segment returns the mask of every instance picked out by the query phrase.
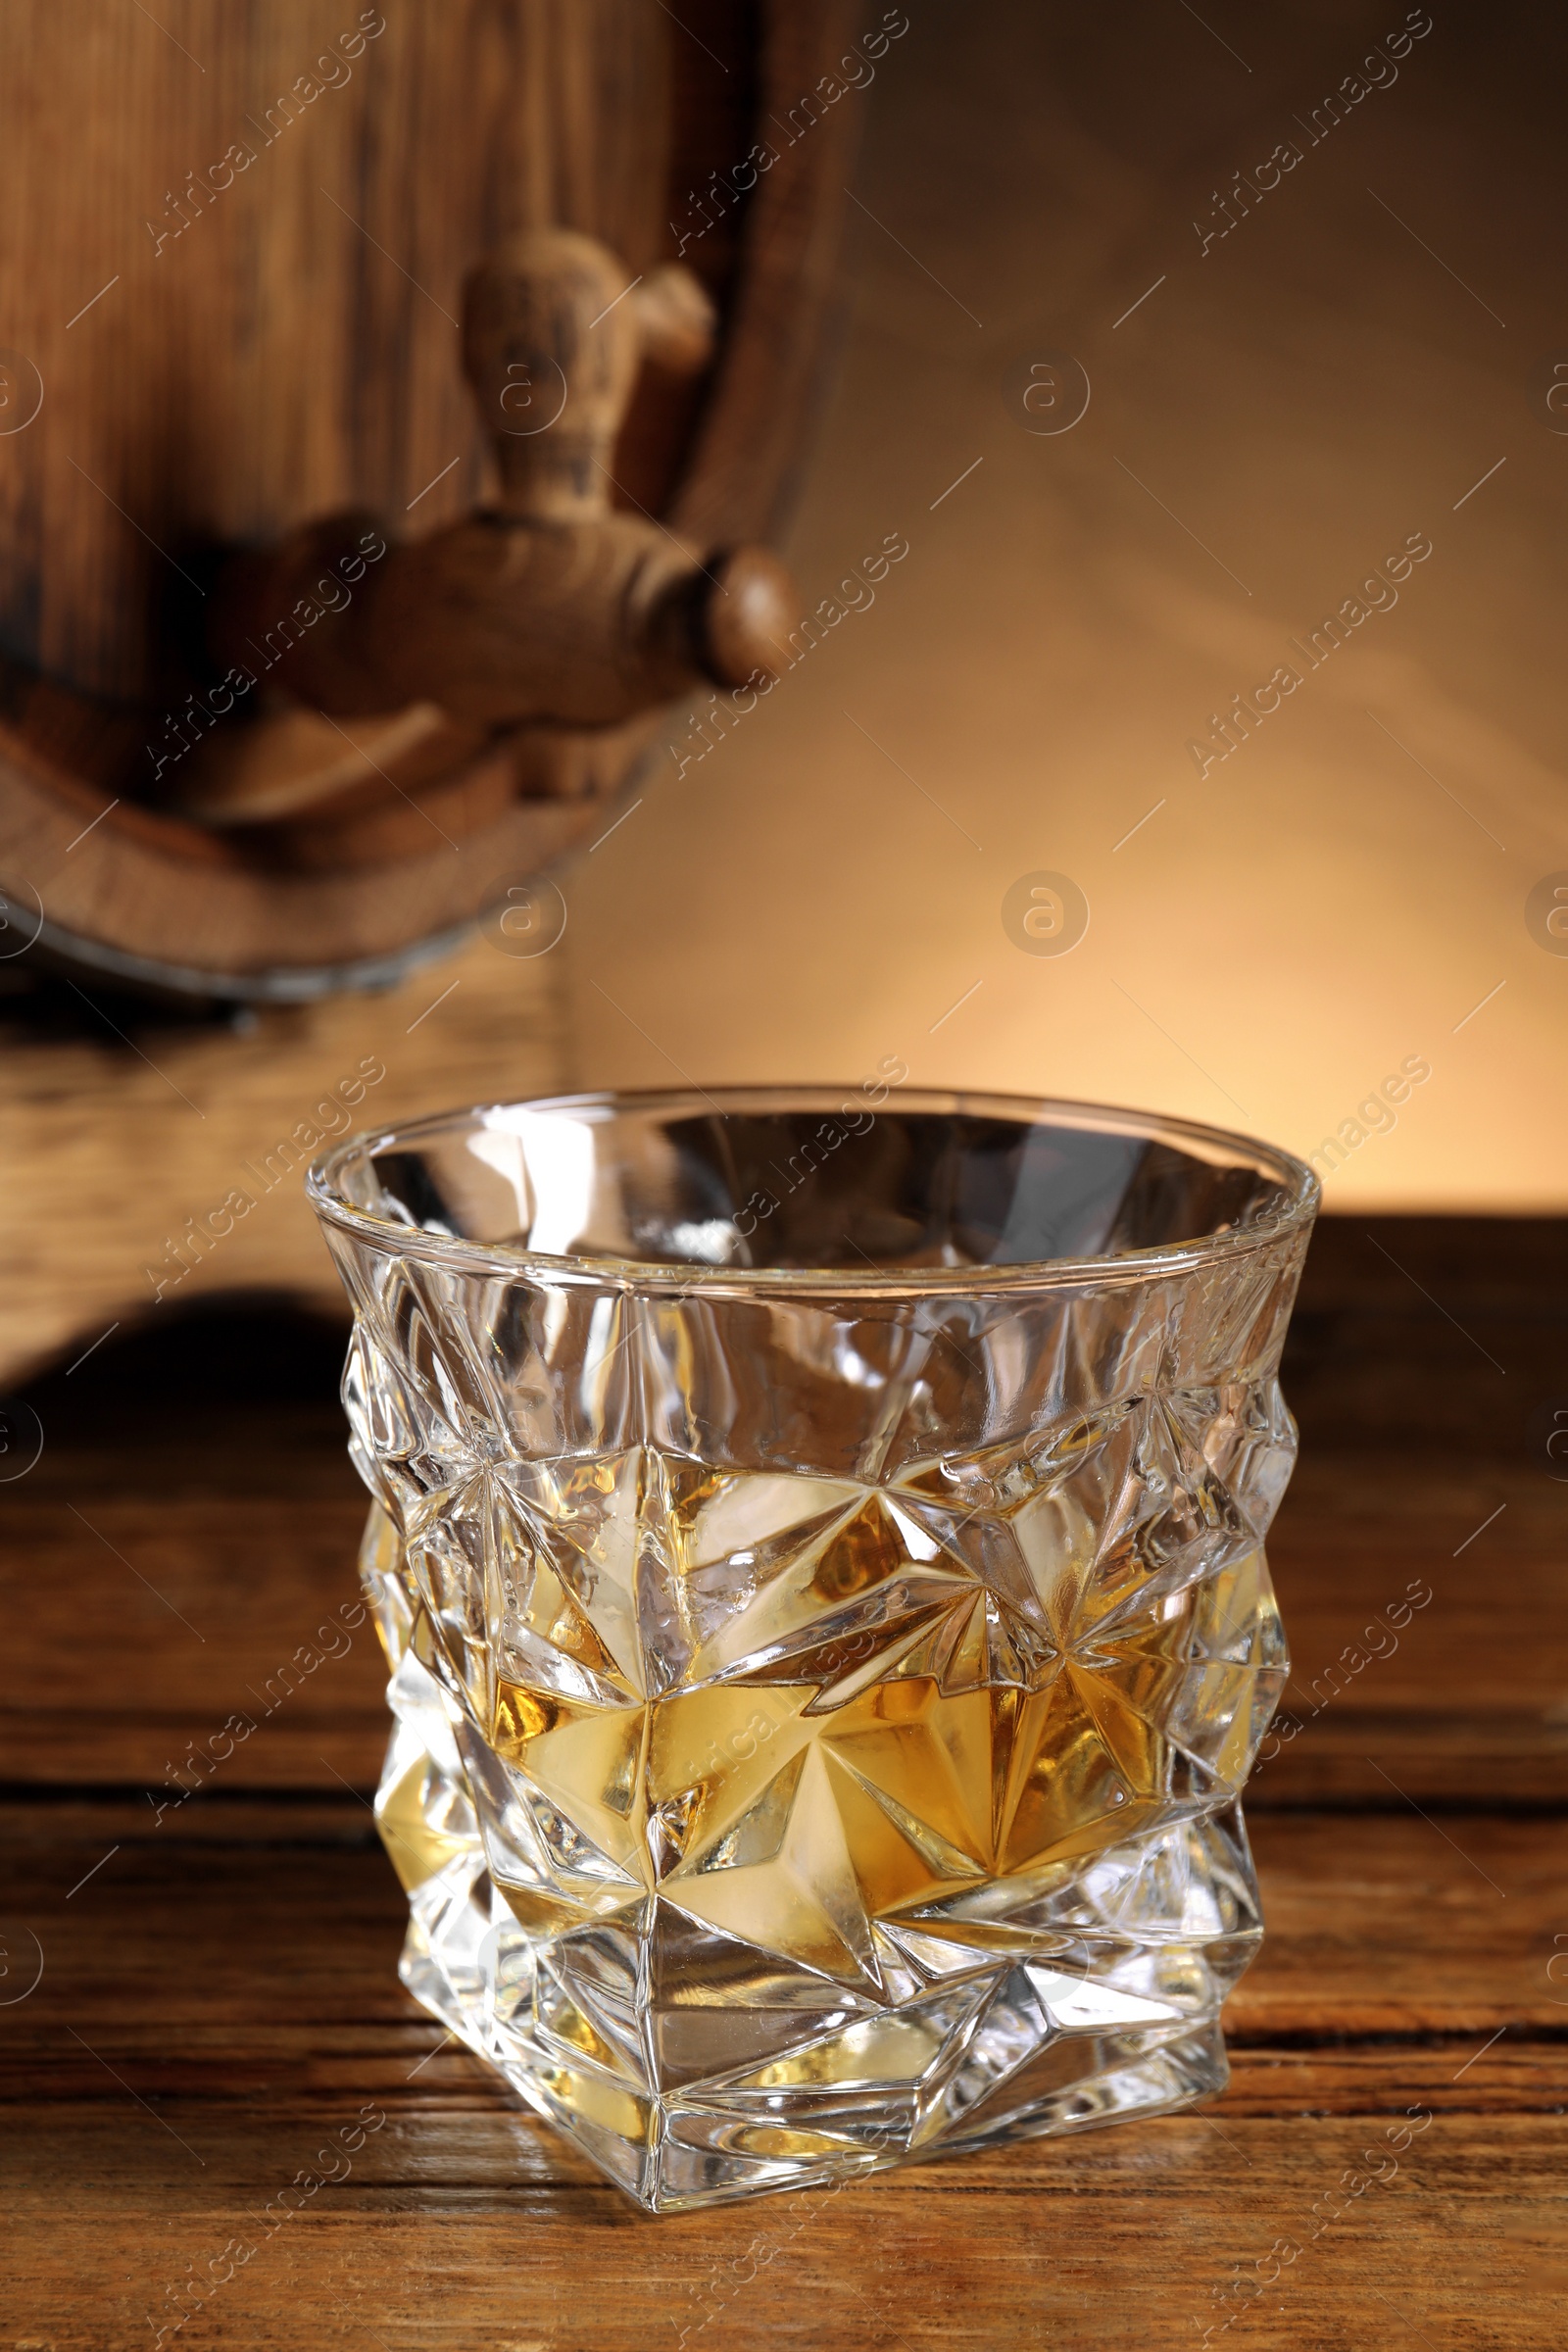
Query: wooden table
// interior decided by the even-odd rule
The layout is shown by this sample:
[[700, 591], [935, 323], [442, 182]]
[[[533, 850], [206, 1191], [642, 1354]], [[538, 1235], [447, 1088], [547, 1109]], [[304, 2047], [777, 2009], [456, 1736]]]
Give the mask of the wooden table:
[[[1528, 2352], [1563, 2341], [1568, 2000], [1568, 1644], [1563, 1534], [1568, 1493], [1545, 1452], [1555, 1407], [1568, 1404], [1568, 1226], [1517, 1222], [1338, 1219], [1316, 1241], [1288, 1368], [1304, 1456], [1271, 1547], [1296, 1657], [1292, 1722], [1248, 1801], [1270, 1934], [1228, 2012], [1233, 2087], [1205, 2109], [689, 2218], [646, 2220], [439, 2036], [395, 1978], [405, 1906], [367, 1809], [383, 1737], [379, 1664], [367, 1630], [312, 1670], [194, 1799], [158, 1817], [146, 1789], [268, 1685], [353, 1588], [361, 1498], [342, 1459], [333, 1329], [229, 1320], [114, 1346], [32, 1392], [48, 1440], [36, 1469], [4, 1491], [4, 1934], [0, 2022], [8, 2242], [0, 2346], [93, 2352], [153, 2345], [189, 2280], [182, 2344], [554, 2352], [807, 2345], [1196, 2346]], [[1431, 1592], [1396, 1635], [1353, 1645], [1412, 1589]], [[270, 2200], [333, 2172], [286, 2222]]]

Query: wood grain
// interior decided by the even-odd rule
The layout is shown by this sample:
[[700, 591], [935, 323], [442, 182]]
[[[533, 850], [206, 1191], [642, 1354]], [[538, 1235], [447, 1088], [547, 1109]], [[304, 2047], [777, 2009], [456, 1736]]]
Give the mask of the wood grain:
[[[354, 1598], [352, 1562], [366, 1506], [345, 1459], [336, 1408], [251, 1453], [236, 1446], [215, 1454], [195, 1432], [149, 1433], [136, 1456], [91, 1455], [49, 1439], [43, 1461], [7, 1504], [0, 1573], [14, 1638], [0, 1676], [0, 1778], [104, 1781], [159, 1779], [172, 1740], [205, 1736], [308, 1637], [324, 1610]], [[1568, 1802], [1568, 1614], [1562, 1607], [1563, 1502], [1517, 1471], [1503, 1487], [1512, 1502], [1490, 1537], [1484, 1581], [1463, 1573], [1444, 1540], [1464, 1514], [1426, 1466], [1359, 1475], [1377, 1504], [1357, 1544], [1345, 1540], [1348, 1477], [1309, 1462], [1284, 1505], [1271, 1554], [1295, 1661], [1285, 1708], [1250, 1787], [1249, 1813], [1321, 1803]], [[318, 1780], [312, 1744], [330, 1726], [333, 1764], [362, 1788], [373, 1786], [385, 1738], [377, 1656], [365, 1639], [234, 1756], [225, 1781], [258, 1788]], [[86, 1718], [38, 1696], [41, 1671], [84, 1602], [96, 1633], [79, 1668], [96, 1699]], [[1353, 1674], [1328, 1669], [1412, 1583], [1435, 1595], [1397, 1635], [1398, 1646]], [[102, 1536], [95, 1546], [64, 1506], [68, 1494]], [[213, 1574], [220, 1554], [234, 1565], [231, 1583]], [[182, 1636], [176, 1608], [206, 1639]], [[40, 1396], [47, 1438], [53, 1407]]]
[[[340, 1327], [223, 1319], [157, 1326], [30, 1391], [50, 1437], [36, 1470], [4, 1494], [1, 1868], [7, 1984], [43, 1955], [36, 1988], [0, 2004], [1, 2194], [17, 2246], [0, 2298], [12, 2340], [64, 2352], [130, 2352], [174, 2315], [169, 2292], [237, 2248], [255, 2252], [192, 2313], [185, 2340], [291, 2352], [341, 2341], [352, 2352], [624, 2352], [625, 2345], [1105, 2348], [1212, 2343], [1298, 2352], [1427, 2344], [1447, 2352], [1544, 2352], [1559, 2343], [1568, 2266], [1561, 2197], [1568, 2051], [1560, 1727], [1564, 1491], [1520, 1439], [1527, 1403], [1496, 1404], [1497, 1375], [1444, 1321], [1481, 1328], [1515, 1379], [1560, 1360], [1565, 1289], [1548, 1278], [1562, 1235], [1494, 1220], [1327, 1220], [1308, 1260], [1292, 1384], [1304, 1453], [1272, 1548], [1304, 1687], [1412, 1577], [1433, 1587], [1394, 1650], [1350, 1678], [1261, 1775], [1248, 1803], [1268, 1935], [1226, 2013], [1233, 2082], [1222, 2099], [1186, 2114], [905, 2170], [865, 2184], [656, 2222], [640, 2215], [442, 2037], [396, 1982], [404, 1900], [375, 1841], [367, 1796], [384, 1733], [375, 1658], [363, 1632], [310, 1674], [196, 1796], [156, 1815], [148, 1781], [351, 1596], [360, 1510], [330, 1389]], [[342, 2178], [284, 2225], [269, 2203], [363, 2112], [379, 2121]], [[1432, 1295], [1357, 1276], [1370, 1230]], [[1503, 1516], [1452, 1557], [1494, 1500]]]
[[[239, 1035], [227, 1023], [182, 1024], [121, 1001], [90, 979], [58, 991], [69, 1013], [62, 1035], [31, 1012], [12, 1029], [0, 1059], [0, 1177], [8, 1199], [0, 1254], [8, 1310], [0, 1353], [0, 1383], [10, 1384], [55, 1354], [90, 1346], [110, 1327], [172, 1312], [194, 1297], [259, 1289], [337, 1307], [338, 1286], [300, 1189], [310, 1140], [458, 1102], [557, 1090], [564, 1077], [560, 957], [514, 958], [482, 937], [453, 959], [421, 969], [388, 992], [336, 997], [310, 1005], [258, 1007]], [[224, 1233], [177, 1251], [192, 1226], [206, 1230], [237, 1187], [255, 1201]]]
[[[1270, 1822], [1257, 1843], [1271, 1940], [1232, 2009], [1233, 2089], [1211, 2109], [1067, 2141], [1016, 2145], [834, 2191], [659, 2223], [636, 2214], [557, 2138], [518, 2112], [400, 1995], [393, 1972], [402, 1903], [353, 1805], [255, 1811], [214, 1795], [174, 1838], [139, 1838], [119, 1810], [74, 1805], [48, 1847], [25, 1848], [9, 1823], [16, 1908], [47, 1953], [38, 1991], [1, 2016], [15, 2183], [7, 2203], [30, 2249], [15, 2322], [66, 2348], [141, 2341], [170, 2285], [237, 2237], [259, 2249], [202, 2318], [214, 2339], [295, 2346], [336, 2339], [426, 2347], [494, 2342], [620, 2348], [639, 2330], [720, 2343], [1180, 2344], [1235, 2308], [1240, 2341], [1294, 2347], [1360, 2343], [1364, 2312], [1380, 2293], [1445, 2344], [1496, 2344], [1486, 2299], [1506, 2275], [1508, 2345], [1547, 2346], [1560, 2288], [1561, 2039], [1540, 1965], [1559, 1841], [1543, 1824], [1506, 1824], [1510, 1901], [1482, 1907], [1424, 1824]], [[365, 2107], [386, 2117], [338, 2185], [272, 2238], [253, 2216]], [[1233, 2264], [1252, 2265], [1283, 2237], [1299, 2247], [1265, 2307], [1222, 2300]], [[1346, 2171], [1413, 2123], [1419, 2127], [1386, 2182], [1349, 2195]], [[74, 1896], [73, 1877], [111, 1855]]]
[[[1327, 1219], [1313, 1240], [1287, 1360], [1285, 1385], [1302, 1425], [1302, 1456], [1268, 1546], [1294, 1656], [1285, 1705], [1249, 1790], [1250, 1813], [1297, 1806], [1568, 1802], [1568, 1620], [1561, 1594], [1568, 1492], [1524, 1444], [1532, 1401], [1560, 1360], [1568, 1314], [1530, 1273], [1554, 1264], [1555, 1228], [1472, 1220], [1465, 1271], [1458, 1221]], [[275, 1440], [254, 1446], [220, 1408], [190, 1397], [143, 1416], [131, 1396], [84, 1428], [79, 1384], [98, 1378], [90, 1364], [36, 1393], [47, 1440], [38, 1469], [8, 1493], [0, 1569], [15, 1634], [0, 1679], [0, 1776], [157, 1784], [173, 1739], [203, 1738], [308, 1635], [323, 1608], [350, 1599], [364, 1496], [346, 1462], [336, 1399], [265, 1408]], [[225, 1785], [266, 1788], [320, 1781], [317, 1742], [330, 1728], [332, 1764], [362, 1788], [373, 1787], [385, 1734], [374, 1652], [363, 1639], [230, 1760]], [[496, 1026], [531, 1001], [507, 990], [545, 987], [552, 958], [519, 965], [476, 948], [460, 990], [404, 1044], [422, 1054], [374, 1092], [395, 1109], [394, 1083], [459, 1095], [464, 1054], [489, 1054]], [[325, 1256], [302, 1200], [279, 1187], [265, 1228], [238, 1228], [176, 1297], [265, 1280], [341, 1314]], [[1413, 1282], [1371, 1278], [1359, 1306], [1351, 1279], [1376, 1238], [1506, 1354], [1523, 1395], [1500, 1404], [1506, 1387]], [[96, 1635], [78, 1666], [94, 1701], [81, 1722], [44, 1697], [48, 1663], [83, 1599]], [[198, 1098], [201, 1074], [252, 1054], [256, 1088], [279, 1066], [258, 1040], [202, 1041], [164, 1064]], [[65, 1160], [38, 1167], [29, 1197], [39, 1226], [71, 1174]], [[538, 996], [536, 1038], [512, 1044], [548, 1085], [550, 999]], [[390, 998], [354, 1012], [372, 1043], [397, 1037]], [[341, 1006], [289, 1017], [304, 1026], [349, 1018]], [[1466, 1453], [1443, 1442], [1449, 1417], [1466, 1426]], [[12, 1282], [24, 1306], [30, 1270], [20, 1251]], [[170, 1604], [200, 1629], [205, 1644], [182, 1633]], [[88, 1513], [100, 1535], [85, 1534], [66, 1503]], [[342, 1035], [340, 1060], [362, 1032]]]
[[[168, 622], [196, 612], [196, 592], [176, 567], [193, 548], [273, 538], [311, 515], [360, 504], [399, 516], [420, 491], [419, 524], [437, 528], [476, 501], [484, 456], [455, 348], [462, 278], [482, 252], [512, 230], [561, 222], [605, 239], [636, 273], [662, 251], [669, 159], [669, 19], [650, 0], [525, 0], [522, 6], [453, 0], [440, 11], [361, 9], [350, 0], [283, 0], [238, 15], [221, 0], [191, 0], [168, 33], [145, 11], [28, 0], [5, 13], [0, 81], [10, 94], [0, 179], [8, 339], [32, 358], [49, 390], [37, 423], [13, 439], [0, 480], [6, 640], [16, 658], [88, 692], [138, 700], [169, 665]], [[66, 125], [92, 127], [92, 170], [62, 169]], [[216, 189], [208, 167], [235, 148], [254, 157]]]
[[[457, 361], [463, 272], [506, 232], [559, 223], [603, 238], [635, 276], [692, 236], [690, 260], [719, 306], [725, 352], [706, 385], [646, 368], [614, 462], [621, 505], [661, 513], [706, 546], [756, 536], [772, 516], [800, 444], [820, 337], [853, 110], [844, 106], [787, 137], [766, 176], [720, 204], [710, 234], [686, 228], [695, 192], [744, 162], [762, 115], [791, 110], [838, 53], [849, 0], [809, 0], [760, 11], [715, 0], [690, 27], [653, 0], [458, 0], [438, 14], [395, 10], [349, 69], [269, 137], [269, 107], [354, 20], [314, 0], [244, 13], [194, 0], [175, 36], [148, 13], [67, 4], [13, 10], [0, 33], [0, 252], [10, 288], [7, 334], [50, 390], [28, 429], [0, 438], [0, 881], [26, 916], [39, 902], [53, 941], [235, 980], [398, 954], [474, 916], [519, 869], [537, 871], [602, 828], [592, 802], [629, 783], [647, 755], [653, 729], [531, 729], [500, 746], [509, 793], [549, 798], [469, 818], [461, 858], [426, 829], [335, 838], [335, 870], [293, 871], [135, 806], [168, 716], [202, 680], [195, 653], [212, 559], [349, 505], [433, 529], [473, 505], [482, 488], [482, 441]], [[256, 159], [174, 226], [182, 177], [248, 137]], [[94, 171], [61, 167], [82, 122], [93, 125]]]

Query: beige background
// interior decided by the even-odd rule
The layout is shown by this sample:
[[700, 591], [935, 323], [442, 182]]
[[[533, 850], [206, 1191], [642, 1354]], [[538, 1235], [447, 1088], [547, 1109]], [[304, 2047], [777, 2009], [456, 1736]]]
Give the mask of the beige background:
[[[910, 2], [911, 24], [868, 90], [847, 258], [846, 328], [788, 549], [812, 603], [894, 531], [911, 552], [721, 747], [677, 777], [668, 760], [641, 807], [569, 878], [568, 964], [577, 1078], [591, 1084], [856, 1076], [896, 1053], [919, 1081], [1132, 1101], [1250, 1129], [1311, 1152], [1406, 1055], [1425, 1056], [1433, 1075], [1328, 1183], [1331, 1206], [1534, 1208], [1568, 1204], [1562, 1074], [1568, 965], [1531, 941], [1522, 908], [1536, 879], [1568, 863], [1560, 657], [1568, 439], [1547, 430], [1540, 368], [1568, 340], [1557, 35], [1522, 9], [1445, 9], [1397, 70], [1314, 147], [1298, 123], [1406, 15], [1398, 6], [1180, 7], [1082, 12]], [[1411, 532], [1430, 536], [1434, 554], [1237, 755], [1200, 780], [1186, 745], [1238, 689], [1250, 692]], [[1070, 873], [1093, 908], [1088, 936], [1065, 957], [1025, 956], [1004, 934], [1000, 903], [1015, 877], [1042, 868]], [[1054, 438], [1026, 432], [1011, 370], [1052, 348], [1075, 354], [1093, 384], [1083, 421]], [[1302, 162], [1204, 255], [1192, 221], [1218, 226], [1212, 194], [1291, 136]]]

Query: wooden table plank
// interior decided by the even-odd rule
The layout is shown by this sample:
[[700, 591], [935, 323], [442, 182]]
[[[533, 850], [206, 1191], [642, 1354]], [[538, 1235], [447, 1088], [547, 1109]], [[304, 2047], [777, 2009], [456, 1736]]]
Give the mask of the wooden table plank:
[[[176, 1333], [157, 1363], [110, 1348], [102, 1385], [41, 1390], [51, 1439], [36, 1472], [5, 1495], [0, 1583], [11, 1643], [0, 1668], [0, 1845], [7, 1966], [41, 1949], [42, 1981], [0, 2008], [0, 2197], [25, 2260], [0, 2287], [0, 2341], [97, 2352], [149, 2343], [179, 2315], [168, 2292], [237, 2245], [257, 2250], [165, 2343], [405, 2352], [617, 2352], [642, 2341], [709, 2352], [777, 2345], [1143, 2347], [1209, 2343], [1307, 2352], [1555, 2346], [1568, 2280], [1562, 2164], [1568, 2082], [1565, 1728], [1564, 1488], [1532, 1449], [1531, 1417], [1564, 1362], [1558, 1228], [1381, 1221], [1374, 1232], [1509, 1367], [1504, 1379], [1342, 1219], [1315, 1246], [1291, 1379], [1304, 1457], [1271, 1547], [1296, 1657], [1293, 1719], [1248, 1799], [1269, 1936], [1226, 2014], [1234, 2079], [1226, 2097], [1193, 2113], [912, 2168], [862, 2184], [650, 2222], [443, 2038], [395, 1979], [405, 1907], [364, 1802], [385, 1740], [379, 1663], [365, 1627], [302, 1680], [197, 1797], [158, 1818], [145, 1790], [352, 1596], [360, 1506], [331, 1392], [339, 1335], [293, 1327], [271, 1375], [265, 1326]], [[288, 2224], [254, 2219], [367, 2106], [381, 2122], [338, 2180]], [[1432, 1591], [1384, 1654], [1348, 1670], [1343, 1651], [1415, 1581]]]
[[65, 2352], [151, 2342], [177, 2286], [230, 2253], [251, 2256], [195, 2315], [190, 2340], [267, 2348], [323, 2345], [624, 2352], [629, 2343], [747, 2347], [780, 2344], [1150, 2346], [1216, 2341], [1299, 2352], [1424, 2339], [1450, 2348], [1543, 2352], [1560, 2343], [1561, 2296], [1568, 2281], [1561, 2229], [1560, 2132], [1533, 2117], [1435, 2118], [1398, 2153], [1366, 2119], [1228, 2120], [1222, 2133], [1198, 2112], [957, 2165], [910, 2169], [870, 2183], [655, 2223], [602, 2185], [539, 2189], [520, 2174], [459, 2189], [447, 2178], [468, 2153], [444, 2117], [422, 2137], [390, 2123], [366, 2144], [363, 2186], [346, 2185], [267, 2235], [264, 2201], [314, 2160], [333, 2118], [265, 2147], [270, 2171], [245, 2196], [172, 2188], [158, 2219], [103, 2211], [89, 2180], [90, 2218], [55, 2208], [30, 2237], [26, 2295], [0, 2307], [25, 2338]]
[[[304, 1447], [270, 1449], [229, 1494], [83, 1491], [74, 1510], [42, 1487], [10, 1506], [0, 1546], [0, 1601], [15, 1632], [0, 1669], [0, 1780], [162, 1786], [166, 1767], [239, 1712], [257, 1727], [225, 1764], [230, 1787], [332, 1785], [318, 1758], [362, 1788], [373, 1786], [386, 1737], [382, 1662], [368, 1623], [356, 1624], [354, 1565], [365, 1499], [344, 1459]], [[1568, 1489], [1508, 1469], [1483, 1485], [1423, 1460], [1373, 1467], [1307, 1457], [1283, 1509], [1270, 1552], [1293, 1651], [1293, 1683], [1250, 1793], [1250, 1807], [1392, 1795], [1367, 1751], [1416, 1799], [1568, 1801], [1568, 1624], [1563, 1566]], [[1503, 1515], [1455, 1561], [1453, 1549], [1501, 1501]], [[72, 1656], [69, 1690], [57, 1661]]]
[[[1286, 1379], [1302, 1426], [1302, 1457], [1269, 1546], [1295, 1660], [1284, 1712], [1249, 1798], [1252, 1809], [1316, 1802], [1568, 1802], [1568, 1483], [1553, 1478], [1531, 1429], [1552, 1379], [1568, 1385], [1568, 1304], [1540, 1278], [1564, 1256], [1557, 1226], [1538, 1220], [1471, 1221], [1468, 1258], [1454, 1220], [1325, 1220], [1312, 1245]], [[320, 1634], [352, 1604], [364, 1495], [346, 1461], [335, 1386], [343, 1335], [335, 1325], [298, 1326], [297, 1365], [285, 1383], [274, 1326], [230, 1324], [226, 1343], [199, 1322], [100, 1353], [70, 1384], [60, 1376], [33, 1393], [48, 1438], [37, 1469], [2, 1494], [0, 1602], [12, 1635], [0, 1666], [0, 1781], [160, 1787], [170, 1764], [239, 1710], [258, 1726], [223, 1766], [229, 1788], [373, 1786], [386, 1736], [379, 1660], [368, 1628]], [[1433, 1283], [1527, 1384], [1518, 1394], [1422, 1294]], [[302, 1643], [325, 1658], [267, 1712]], [[1454, 1415], [1464, 1416], [1466, 1444], [1447, 1442]]]
[[[131, 1801], [7, 1807], [0, 1820], [8, 1919], [43, 1944], [45, 1980], [24, 2004], [0, 2011], [7, 2053], [27, 2047], [52, 2018], [90, 2012], [107, 2027], [162, 2025], [177, 2014], [182, 2038], [167, 2060], [179, 2065], [184, 2035], [196, 2025], [286, 2026], [304, 2012], [323, 2027], [414, 2018], [394, 1976], [405, 1914], [403, 1897], [363, 1804], [254, 1804], [213, 1790], [154, 1829]], [[1567, 1836], [1560, 1821], [1479, 1814], [1427, 1819], [1404, 1809], [1381, 1814], [1275, 1813], [1251, 1825], [1268, 1927], [1262, 1957], [1244, 1978], [1226, 2014], [1233, 2041], [1437, 2034], [1480, 2038], [1499, 2026], [1568, 2034], [1568, 1988], [1546, 1975], [1562, 1914]]]

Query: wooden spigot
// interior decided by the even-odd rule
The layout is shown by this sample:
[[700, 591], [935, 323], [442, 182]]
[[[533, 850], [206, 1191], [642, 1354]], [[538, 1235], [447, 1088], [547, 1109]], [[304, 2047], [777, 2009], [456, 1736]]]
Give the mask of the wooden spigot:
[[[338, 515], [307, 526], [276, 547], [235, 559], [219, 581], [212, 644], [219, 661], [248, 668], [332, 718], [356, 718], [432, 704], [462, 725], [495, 730], [533, 721], [588, 728], [613, 725], [705, 680], [729, 688], [781, 673], [798, 609], [784, 566], [762, 548], [704, 551], [647, 517], [612, 508], [613, 445], [644, 358], [670, 371], [696, 372], [712, 354], [714, 316], [693, 273], [675, 264], [633, 282], [608, 249], [582, 234], [550, 228], [515, 235], [471, 271], [464, 292], [463, 359], [500, 472], [500, 498], [452, 526], [363, 563], [367, 517]], [[355, 581], [335, 610], [323, 610], [316, 588], [324, 575]]]

